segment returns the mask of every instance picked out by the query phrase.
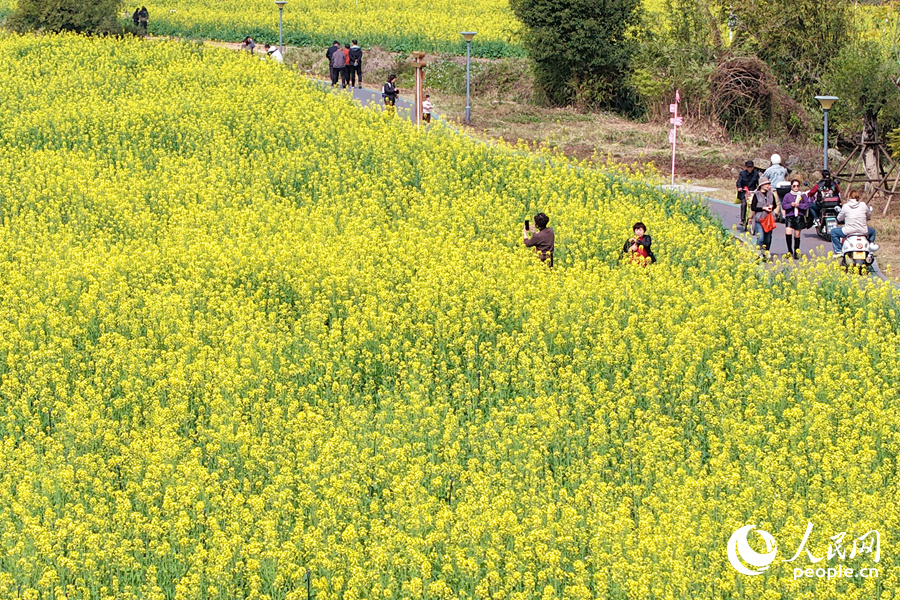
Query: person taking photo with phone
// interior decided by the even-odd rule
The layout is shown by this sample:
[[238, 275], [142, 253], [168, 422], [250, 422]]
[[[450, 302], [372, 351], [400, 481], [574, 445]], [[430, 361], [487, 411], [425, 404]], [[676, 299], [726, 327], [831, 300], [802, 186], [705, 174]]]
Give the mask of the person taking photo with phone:
[[525, 222], [525, 226], [523, 230], [523, 238], [525, 246], [530, 248], [534, 248], [539, 255], [542, 262], [546, 262], [549, 257], [549, 266], [553, 267], [553, 259], [555, 236], [553, 229], [548, 227], [549, 217], [542, 212], [535, 215], [533, 219], [535, 227], [529, 227], [528, 221]]

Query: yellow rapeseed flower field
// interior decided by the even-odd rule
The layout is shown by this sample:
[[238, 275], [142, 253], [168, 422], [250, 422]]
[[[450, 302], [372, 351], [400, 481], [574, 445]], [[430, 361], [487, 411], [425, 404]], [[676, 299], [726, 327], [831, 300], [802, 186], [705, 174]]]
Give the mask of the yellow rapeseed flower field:
[[[183, 599], [302, 599], [309, 588], [318, 600], [362, 598], [792, 598], [893, 598], [898, 596], [898, 310], [892, 287], [847, 276], [828, 263], [762, 271], [694, 202], [657, 191], [646, 177], [579, 166], [517, 149], [479, 144], [440, 127], [420, 132], [395, 117], [317, 89], [274, 63], [202, 46], [129, 40], [1, 36], [0, 52], [0, 596], [12, 598]], [[777, 538], [777, 560], [759, 576], [741, 575], [728, 562], [728, 541], [736, 529], [752, 524]], [[549, 272], [521, 244], [520, 223], [542, 210], [557, 233], [557, 267]], [[636, 220], [647, 222], [659, 262], [649, 268], [617, 263], [619, 248]], [[796, 569], [840, 566], [879, 569], [877, 578], [794, 577]], [[879, 531], [879, 560], [858, 538]]]
[[[326, 47], [334, 38], [346, 43], [355, 37], [366, 47], [377, 45], [396, 51], [464, 52], [464, 43], [460, 31], [478, 31], [473, 47], [476, 54], [485, 56], [522, 55], [523, 51], [519, 43], [520, 24], [513, 14], [507, 0], [479, 0], [475, 2], [459, 2], [452, 0], [434, 0], [427, 2], [408, 0], [309, 0], [297, 1], [289, 0], [283, 11], [283, 27], [285, 44], [302, 46], [319, 45]], [[196, 0], [167, 0], [146, 3], [150, 17], [150, 31], [157, 35], [187, 36], [236, 42], [249, 34], [260, 41], [278, 41], [278, 11], [272, 0], [219, 0], [215, 2]], [[123, 14], [129, 17], [135, 8], [125, 3]]]

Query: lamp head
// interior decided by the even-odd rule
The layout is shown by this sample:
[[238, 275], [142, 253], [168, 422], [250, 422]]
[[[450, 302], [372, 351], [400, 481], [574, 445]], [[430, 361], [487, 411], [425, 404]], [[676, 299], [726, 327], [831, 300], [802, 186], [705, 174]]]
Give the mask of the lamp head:
[[287, 0], [275, 0], [274, 2], [281, 11], [287, 3]]
[[467, 42], [471, 42], [474, 37], [477, 33], [478, 32], [460, 32], [461, 34]]
[[840, 98], [833, 96], [814, 96], [819, 101], [821, 105], [824, 110], [828, 110], [832, 108], [833, 103]]

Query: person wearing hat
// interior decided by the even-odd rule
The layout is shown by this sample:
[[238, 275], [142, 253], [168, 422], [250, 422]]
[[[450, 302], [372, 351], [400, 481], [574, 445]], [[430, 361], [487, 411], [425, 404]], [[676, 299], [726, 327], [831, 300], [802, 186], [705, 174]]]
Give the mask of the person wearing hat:
[[818, 228], [821, 212], [824, 205], [830, 202], [830, 206], [836, 201], [840, 204], [840, 190], [838, 181], [833, 178], [829, 170], [823, 169], [821, 172], [822, 178], [819, 182], [815, 184], [808, 194], [812, 201], [810, 208], [813, 214], [816, 224], [816, 228]]
[[745, 168], [740, 173], [736, 183], [737, 191], [737, 196], [740, 203], [740, 225], [746, 232], [747, 228], [747, 205], [748, 199], [745, 191], [754, 192], [758, 188], [759, 172], [755, 167], [753, 161], [749, 160], [745, 162]]
[[777, 154], [772, 154], [770, 159], [771, 165], [765, 171], [763, 175], [769, 179], [772, 187], [776, 189], [779, 187], [779, 183], [785, 181], [789, 173], [787, 168], [782, 165], [780, 155], [776, 153]]
[[764, 176], [759, 179], [757, 190], [753, 192], [751, 207], [756, 228], [759, 232], [758, 243], [763, 254], [763, 258], [766, 259], [766, 254], [771, 251], [772, 238], [774, 229], [767, 232], [762, 228], [761, 222], [767, 215], [772, 213], [776, 206], [775, 194], [772, 191], [770, 181]]

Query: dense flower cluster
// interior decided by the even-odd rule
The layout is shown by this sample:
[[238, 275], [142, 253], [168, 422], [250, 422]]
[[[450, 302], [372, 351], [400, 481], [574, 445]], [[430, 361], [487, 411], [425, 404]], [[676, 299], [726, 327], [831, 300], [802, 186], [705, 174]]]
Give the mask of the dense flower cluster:
[[[377, 45], [396, 51], [460, 52], [465, 47], [459, 32], [474, 30], [478, 32], [474, 47], [476, 54], [491, 55], [521, 55], [523, 51], [518, 40], [519, 24], [509, 7], [507, 0], [480, 0], [476, 2], [460, 2], [453, 0], [434, 0], [427, 2], [404, 0], [370, 1], [292, 0], [285, 6], [283, 14], [283, 33], [286, 44], [303, 46], [316, 45], [328, 46], [334, 38], [346, 42], [353, 38], [359, 39], [365, 47]], [[278, 41], [278, 11], [272, 0], [218, 0], [214, 2], [199, 0], [167, 0], [146, 3], [151, 16], [150, 31], [156, 35], [188, 36], [237, 42], [248, 34], [260, 40]], [[127, 3], [127, 10], [134, 11]]]
[[[317, 600], [364, 598], [891, 598], [898, 588], [898, 313], [889, 286], [848, 277], [829, 264], [802, 263], [796, 271], [761, 270], [691, 200], [663, 194], [636, 177], [575, 166], [515, 149], [482, 145], [440, 128], [420, 132], [395, 117], [313, 88], [275, 64], [201, 46], [62, 37], [0, 37], [0, 546], [0, 596], [27, 598], [306, 598], [306, 569]], [[834, 533], [880, 530], [882, 558], [846, 557], [846, 565], [879, 567], [880, 578], [835, 580], [793, 579], [789, 559], [810, 521], [816, 525], [806, 547], [823, 556]], [[757, 578], [738, 575], [725, 555], [732, 531], [751, 522], [779, 538], [779, 561]], [[550, 272], [521, 245], [521, 221], [542, 210], [557, 233], [557, 267]], [[648, 269], [617, 261], [621, 244], [637, 219], [648, 223], [659, 262]]]

